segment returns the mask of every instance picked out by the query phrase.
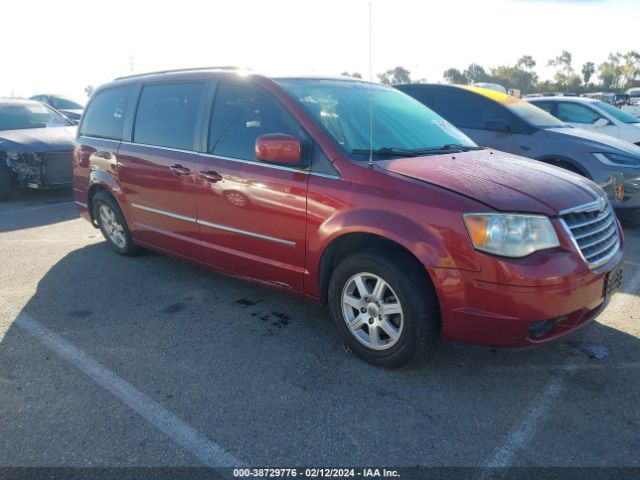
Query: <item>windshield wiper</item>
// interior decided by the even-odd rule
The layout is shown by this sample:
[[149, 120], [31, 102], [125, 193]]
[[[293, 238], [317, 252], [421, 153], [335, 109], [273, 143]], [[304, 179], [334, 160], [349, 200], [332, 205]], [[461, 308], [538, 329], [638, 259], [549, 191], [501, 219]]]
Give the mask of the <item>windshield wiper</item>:
[[396, 147], [380, 147], [382, 148], [372, 150], [368, 149], [353, 149], [351, 153], [358, 154], [367, 154], [387, 156], [398, 156], [411, 157], [444, 153], [465, 152], [473, 150], [480, 150], [484, 147], [472, 146], [466, 146], [458, 144], [447, 144], [436, 147], [431, 147], [412, 149], [407, 149]]
[[405, 149], [401, 148], [393, 147], [381, 147], [381, 148], [370, 150], [372, 149], [353, 149], [352, 152], [354, 154], [369, 154], [387, 156], [402, 156], [411, 157], [416, 156], [417, 152], [416, 150]]
[[446, 144], [436, 147], [428, 148], [415, 152], [421, 154], [431, 154], [445, 152], [445, 153], [456, 152], [464, 152], [478, 150], [482, 150], [484, 147], [474, 146], [467, 146], [459, 144]]

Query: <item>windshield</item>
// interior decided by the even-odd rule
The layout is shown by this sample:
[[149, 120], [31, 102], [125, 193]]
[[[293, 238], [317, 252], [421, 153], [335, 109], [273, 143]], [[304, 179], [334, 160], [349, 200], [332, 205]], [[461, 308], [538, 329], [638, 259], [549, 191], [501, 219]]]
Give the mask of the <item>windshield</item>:
[[64, 97], [54, 96], [51, 99], [52, 106], [58, 109], [83, 109], [82, 105], [70, 99]]
[[511, 112], [526, 122], [540, 129], [549, 128], [566, 128], [570, 126], [540, 108], [528, 102], [522, 101], [516, 101], [503, 104], [511, 111]]
[[69, 126], [73, 124], [60, 114], [41, 104], [37, 103], [4, 103], [0, 102], [0, 130], [43, 128]]
[[632, 123], [639, 123], [640, 119], [630, 114], [625, 112], [614, 106], [605, 102], [596, 102], [594, 105], [601, 110], [602, 110], [613, 117], [622, 122], [631, 124]]
[[[477, 148], [476, 144], [454, 126], [416, 100], [395, 89], [379, 85], [362, 82], [318, 79], [282, 79], [277, 82], [297, 99], [347, 153], [359, 160], [368, 159], [368, 151], [373, 149], [373, 154], [392, 156], [402, 150], [405, 155], [410, 152], [445, 147], [450, 150], [459, 147]], [[370, 106], [372, 114], [372, 138], [370, 138]]]

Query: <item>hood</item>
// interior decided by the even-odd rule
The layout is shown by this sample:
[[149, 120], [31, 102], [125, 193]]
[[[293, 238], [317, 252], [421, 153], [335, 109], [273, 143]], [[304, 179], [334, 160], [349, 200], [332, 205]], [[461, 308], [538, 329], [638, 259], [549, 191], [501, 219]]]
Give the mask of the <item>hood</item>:
[[584, 148], [588, 148], [595, 152], [614, 152], [629, 155], [640, 158], [640, 147], [624, 140], [586, 129], [578, 128], [548, 128], [543, 130], [546, 135], [554, 137], [565, 137], [566, 140], [571, 140], [580, 141]]
[[76, 127], [71, 126], [67, 127], [59, 127], [11, 130], [0, 131], [0, 151], [7, 151], [21, 153], [38, 152], [68, 151], [72, 150], [75, 137]]
[[563, 210], [594, 201], [602, 194], [600, 187], [585, 178], [562, 169], [547, 165], [541, 162], [493, 150], [481, 150], [461, 153], [380, 161], [374, 162], [379, 168], [445, 188], [481, 202], [499, 211], [540, 213], [554, 216]]

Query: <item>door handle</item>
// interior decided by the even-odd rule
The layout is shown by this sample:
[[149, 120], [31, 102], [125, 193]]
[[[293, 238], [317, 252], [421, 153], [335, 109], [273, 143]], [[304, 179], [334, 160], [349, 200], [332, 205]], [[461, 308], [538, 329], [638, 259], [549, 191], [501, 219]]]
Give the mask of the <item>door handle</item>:
[[191, 174], [191, 170], [179, 164], [177, 164], [169, 167], [172, 172], [173, 173], [178, 176], [183, 176]]
[[221, 181], [223, 179], [221, 175], [214, 171], [199, 171], [198, 174], [199, 178], [209, 182], [214, 183]]
[[111, 161], [115, 161], [116, 157], [114, 153], [110, 151], [96, 151], [90, 155], [90, 160], [98, 158], [104, 160]]

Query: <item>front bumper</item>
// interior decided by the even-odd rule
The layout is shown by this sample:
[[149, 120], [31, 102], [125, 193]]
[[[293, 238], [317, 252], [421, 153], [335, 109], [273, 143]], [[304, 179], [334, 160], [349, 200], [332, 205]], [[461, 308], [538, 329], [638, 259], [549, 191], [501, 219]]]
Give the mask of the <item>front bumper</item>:
[[456, 341], [496, 347], [524, 347], [547, 342], [563, 336], [587, 324], [599, 315], [605, 308], [608, 300], [605, 295], [607, 275], [622, 261], [622, 244], [617, 253], [605, 264], [591, 271], [577, 253], [559, 250], [537, 253], [534, 258], [526, 258], [513, 261], [487, 256], [480, 261], [485, 265], [481, 272], [469, 272], [450, 269], [435, 269], [431, 271], [439, 298], [442, 317], [442, 332], [444, 337]]
[[22, 153], [6, 158], [6, 163], [15, 176], [17, 181], [20, 186], [35, 188], [52, 188], [72, 185], [71, 171], [72, 167], [71, 162], [71, 151], [56, 151], [48, 152]]

